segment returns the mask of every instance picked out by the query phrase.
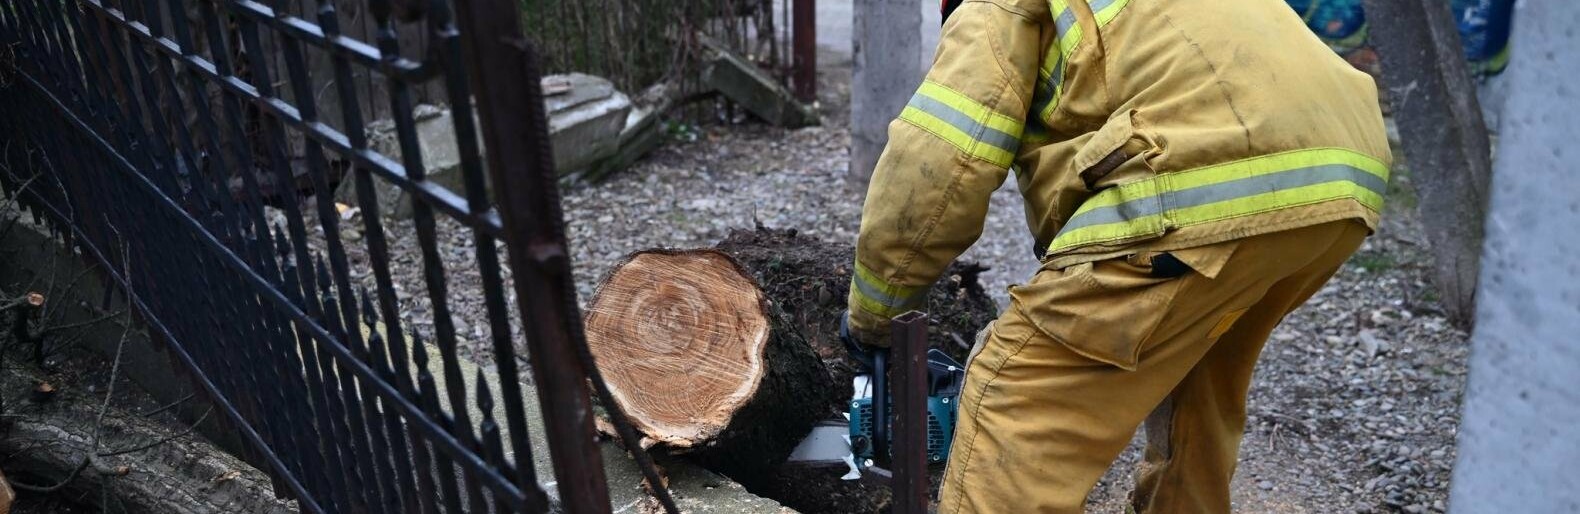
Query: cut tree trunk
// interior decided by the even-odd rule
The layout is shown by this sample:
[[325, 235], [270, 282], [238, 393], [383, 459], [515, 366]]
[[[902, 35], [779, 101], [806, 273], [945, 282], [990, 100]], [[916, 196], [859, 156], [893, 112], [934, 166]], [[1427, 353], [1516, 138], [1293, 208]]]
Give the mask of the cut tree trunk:
[[604, 279], [590, 307], [585, 323], [588, 344], [614, 396], [647, 440], [673, 453], [683, 453], [717, 470], [734, 475], [769, 469], [782, 461], [817, 420], [830, 415], [830, 396], [834, 389], [828, 372], [800, 334], [765, 296], [745, 269], [724, 253], [712, 250], [649, 250], [630, 255]]
[[[712, 250], [642, 252], [627, 258], [603, 281], [587, 317], [588, 341], [610, 386], [657, 448], [703, 456], [702, 464], [730, 476], [753, 492], [803, 512], [877, 512], [889, 501], [886, 489], [863, 481], [841, 481], [845, 468], [813, 468], [781, 461], [815, 421], [845, 410], [852, 393], [852, 376], [860, 370], [848, 356], [837, 336], [851, 278], [854, 248], [799, 235], [796, 231], [759, 228], [734, 231]], [[775, 447], [741, 447], [750, 437], [699, 443], [696, 435], [667, 442], [640, 423], [661, 405], [674, 406], [661, 418], [684, 421], [694, 435], [702, 425], [719, 434], [735, 418], [720, 417], [719, 392], [696, 393], [730, 383], [724, 376], [744, 377], [743, 366], [720, 366], [717, 361], [738, 362], [746, 353], [735, 348], [755, 345], [762, 326], [768, 327], [763, 363], [769, 376], [778, 371], [791, 394], [757, 391], [753, 408], [767, 409], [772, 417], [740, 411], [736, 419], [787, 425], [756, 427], [774, 433]], [[995, 303], [977, 282], [985, 268], [971, 263], [955, 263], [930, 290], [926, 307], [930, 315], [929, 343], [963, 361], [974, 334], [997, 316]], [[813, 354], [834, 379], [806, 370], [808, 356]], [[719, 456], [750, 457], [720, 466]]]

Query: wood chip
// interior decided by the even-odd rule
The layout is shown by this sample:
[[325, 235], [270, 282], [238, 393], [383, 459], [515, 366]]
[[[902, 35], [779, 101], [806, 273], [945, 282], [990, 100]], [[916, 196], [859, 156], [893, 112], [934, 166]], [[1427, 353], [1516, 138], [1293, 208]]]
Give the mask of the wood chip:
[[9, 514], [12, 506], [17, 496], [11, 487], [3, 472], [0, 472], [0, 514]]

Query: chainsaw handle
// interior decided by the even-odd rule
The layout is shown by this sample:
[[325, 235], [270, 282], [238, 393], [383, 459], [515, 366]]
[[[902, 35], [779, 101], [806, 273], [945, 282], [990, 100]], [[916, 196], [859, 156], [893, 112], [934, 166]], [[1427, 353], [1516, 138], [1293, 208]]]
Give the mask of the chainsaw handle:
[[889, 350], [885, 348], [875, 348], [871, 350], [872, 380], [873, 387], [872, 404], [872, 436], [873, 458], [877, 462], [886, 464], [889, 460], [889, 412], [891, 394], [887, 382], [887, 369]]
[[874, 360], [874, 352], [880, 348], [864, 345], [853, 335], [849, 323], [849, 310], [842, 312], [839, 331], [838, 335], [849, 356], [870, 371], [877, 369]]

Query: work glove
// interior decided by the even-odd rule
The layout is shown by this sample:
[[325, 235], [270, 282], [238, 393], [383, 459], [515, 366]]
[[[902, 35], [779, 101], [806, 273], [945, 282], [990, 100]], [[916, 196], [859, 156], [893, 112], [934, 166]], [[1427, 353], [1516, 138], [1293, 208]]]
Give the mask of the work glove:
[[[851, 359], [861, 364], [868, 370], [872, 370], [874, 366], [873, 355], [880, 350], [886, 350], [888, 346], [888, 334], [875, 335], [870, 333], [865, 333], [855, 328], [851, 322], [851, 311], [847, 311], [841, 314], [841, 321], [839, 336], [847, 352]], [[882, 342], [882, 345], [869, 344], [868, 341]], [[888, 324], [886, 320], [881, 325], [886, 328]]]
[[859, 309], [847, 309], [841, 316], [841, 338], [871, 348], [890, 348], [890, 319], [868, 313]]

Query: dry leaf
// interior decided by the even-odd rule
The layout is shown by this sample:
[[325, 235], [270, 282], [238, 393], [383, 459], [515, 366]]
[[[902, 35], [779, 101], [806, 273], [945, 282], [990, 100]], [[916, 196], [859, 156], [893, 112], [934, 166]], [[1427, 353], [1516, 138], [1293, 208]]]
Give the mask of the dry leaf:
[[595, 417], [595, 428], [596, 432], [603, 436], [614, 439], [618, 439], [618, 433], [616, 428], [610, 423], [602, 417]]
[[8, 514], [16, 497], [15, 493], [11, 487], [3, 472], [0, 472], [0, 514]]
[[354, 218], [360, 211], [360, 207], [355, 207], [342, 203], [337, 202], [334, 204], [337, 212], [342, 220], [348, 221]]

